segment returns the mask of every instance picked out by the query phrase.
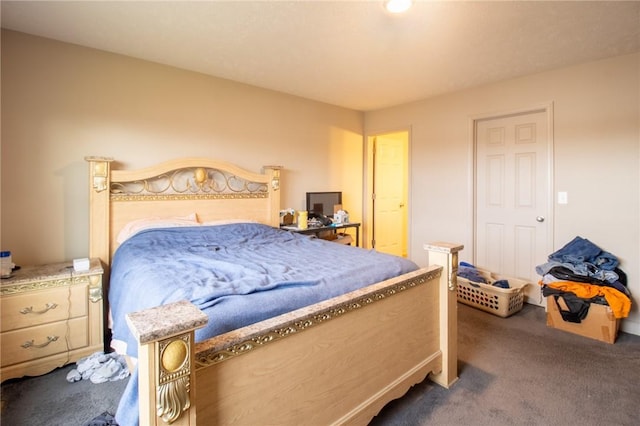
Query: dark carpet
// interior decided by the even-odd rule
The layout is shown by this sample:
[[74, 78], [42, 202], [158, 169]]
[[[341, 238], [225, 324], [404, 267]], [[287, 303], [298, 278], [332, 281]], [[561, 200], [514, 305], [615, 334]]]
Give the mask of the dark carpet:
[[[508, 318], [501, 318], [459, 303], [459, 381], [448, 390], [426, 381], [415, 386], [402, 398], [388, 404], [372, 422], [370, 426], [467, 425], [613, 425], [628, 426], [640, 424], [640, 336], [621, 333], [615, 345], [608, 344], [546, 327], [544, 309], [527, 304], [518, 314]], [[10, 380], [2, 384], [2, 412], [0, 419], [4, 425], [82, 426], [103, 413], [114, 413], [126, 380], [96, 384], [87, 381], [68, 383], [65, 378], [71, 365], [39, 377]]]
[[388, 404], [372, 422], [371, 426], [392, 425], [567, 425], [640, 425], [640, 336], [621, 333], [613, 345], [547, 327], [544, 309], [531, 305], [525, 305], [522, 311], [508, 318], [501, 318], [459, 303], [459, 380], [448, 391], [428, 381], [415, 386], [402, 398]]
[[[101, 415], [106, 412], [111, 414], [115, 413], [120, 398], [129, 378], [117, 381], [94, 384], [89, 379], [69, 384], [66, 379], [67, 373], [77, 365], [72, 364], [53, 371], [43, 376], [14, 379], [3, 382], [1, 387], [2, 411], [0, 418], [2, 425], [11, 426], [82, 426], [89, 425], [92, 419], [100, 420]], [[108, 419], [107, 415], [102, 418]], [[96, 422], [96, 426], [101, 424]]]

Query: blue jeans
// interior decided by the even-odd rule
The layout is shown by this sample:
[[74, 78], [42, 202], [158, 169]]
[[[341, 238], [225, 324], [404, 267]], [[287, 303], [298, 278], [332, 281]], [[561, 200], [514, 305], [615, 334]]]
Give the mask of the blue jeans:
[[618, 266], [619, 262], [615, 256], [607, 252], [602, 251], [599, 247], [592, 243], [588, 240], [577, 236], [563, 247], [549, 256], [549, 260], [564, 263], [578, 264], [583, 263], [590, 263], [600, 269], [609, 270], [613, 270]]

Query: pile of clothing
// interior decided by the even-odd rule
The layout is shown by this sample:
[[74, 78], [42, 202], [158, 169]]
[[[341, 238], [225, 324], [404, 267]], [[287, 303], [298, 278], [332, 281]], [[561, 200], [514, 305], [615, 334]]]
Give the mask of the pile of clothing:
[[619, 262], [616, 256], [603, 250], [588, 240], [578, 236], [563, 247], [549, 256], [547, 263], [536, 266], [536, 272], [543, 277], [539, 282], [542, 287], [543, 297], [553, 296], [547, 300], [557, 303], [559, 298], [563, 299], [568, 309], [559, 309], [564, 321], [579, 323], [587, 316], [590, 304], [596, 303], [610, 306], [615, 318], [620, 319], [628, 316], [631, 306], [631, 295], [627, 287], [627, 280], [626, 275], [619, 267]]
[[89, 380], [95, 384], [124, 379], [129, 376], [129, 372], [125, 358], [115, 352], [106, 354], [102, 352], [97, 352], [89, 356], [79, 359], [76, 364], [76, 367], [68, 372], [66, 379], [69, 383], [77, 382], [81, 380]]
[[466, 262], [460, 262], [458, 269], [457, 276], [461, 277], [473, 282], [478, 283], [486, 284], [505, 289], [511, 288], [511, 287], [507, 279], [492, 280], [484, 275], [482, 271], [478, 270], [475, 266]]

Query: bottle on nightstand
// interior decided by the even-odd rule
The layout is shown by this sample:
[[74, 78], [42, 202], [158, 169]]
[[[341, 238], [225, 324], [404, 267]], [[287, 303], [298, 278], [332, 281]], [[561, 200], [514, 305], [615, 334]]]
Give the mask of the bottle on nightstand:
[[15, 265], [12, 261], [11, 251], [0, 251], [0, 274], [1, 278], [9, 278], [12, 272]]

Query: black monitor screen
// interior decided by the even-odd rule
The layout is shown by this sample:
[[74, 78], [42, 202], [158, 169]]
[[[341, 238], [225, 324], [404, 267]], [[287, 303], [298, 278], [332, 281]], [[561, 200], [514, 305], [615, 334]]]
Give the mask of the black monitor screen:
[[342, 205], [342, 192], [306, 192], [306, 208], [308, 212], [320, 213], [333, 218], [334, 210], [334, 205]]

